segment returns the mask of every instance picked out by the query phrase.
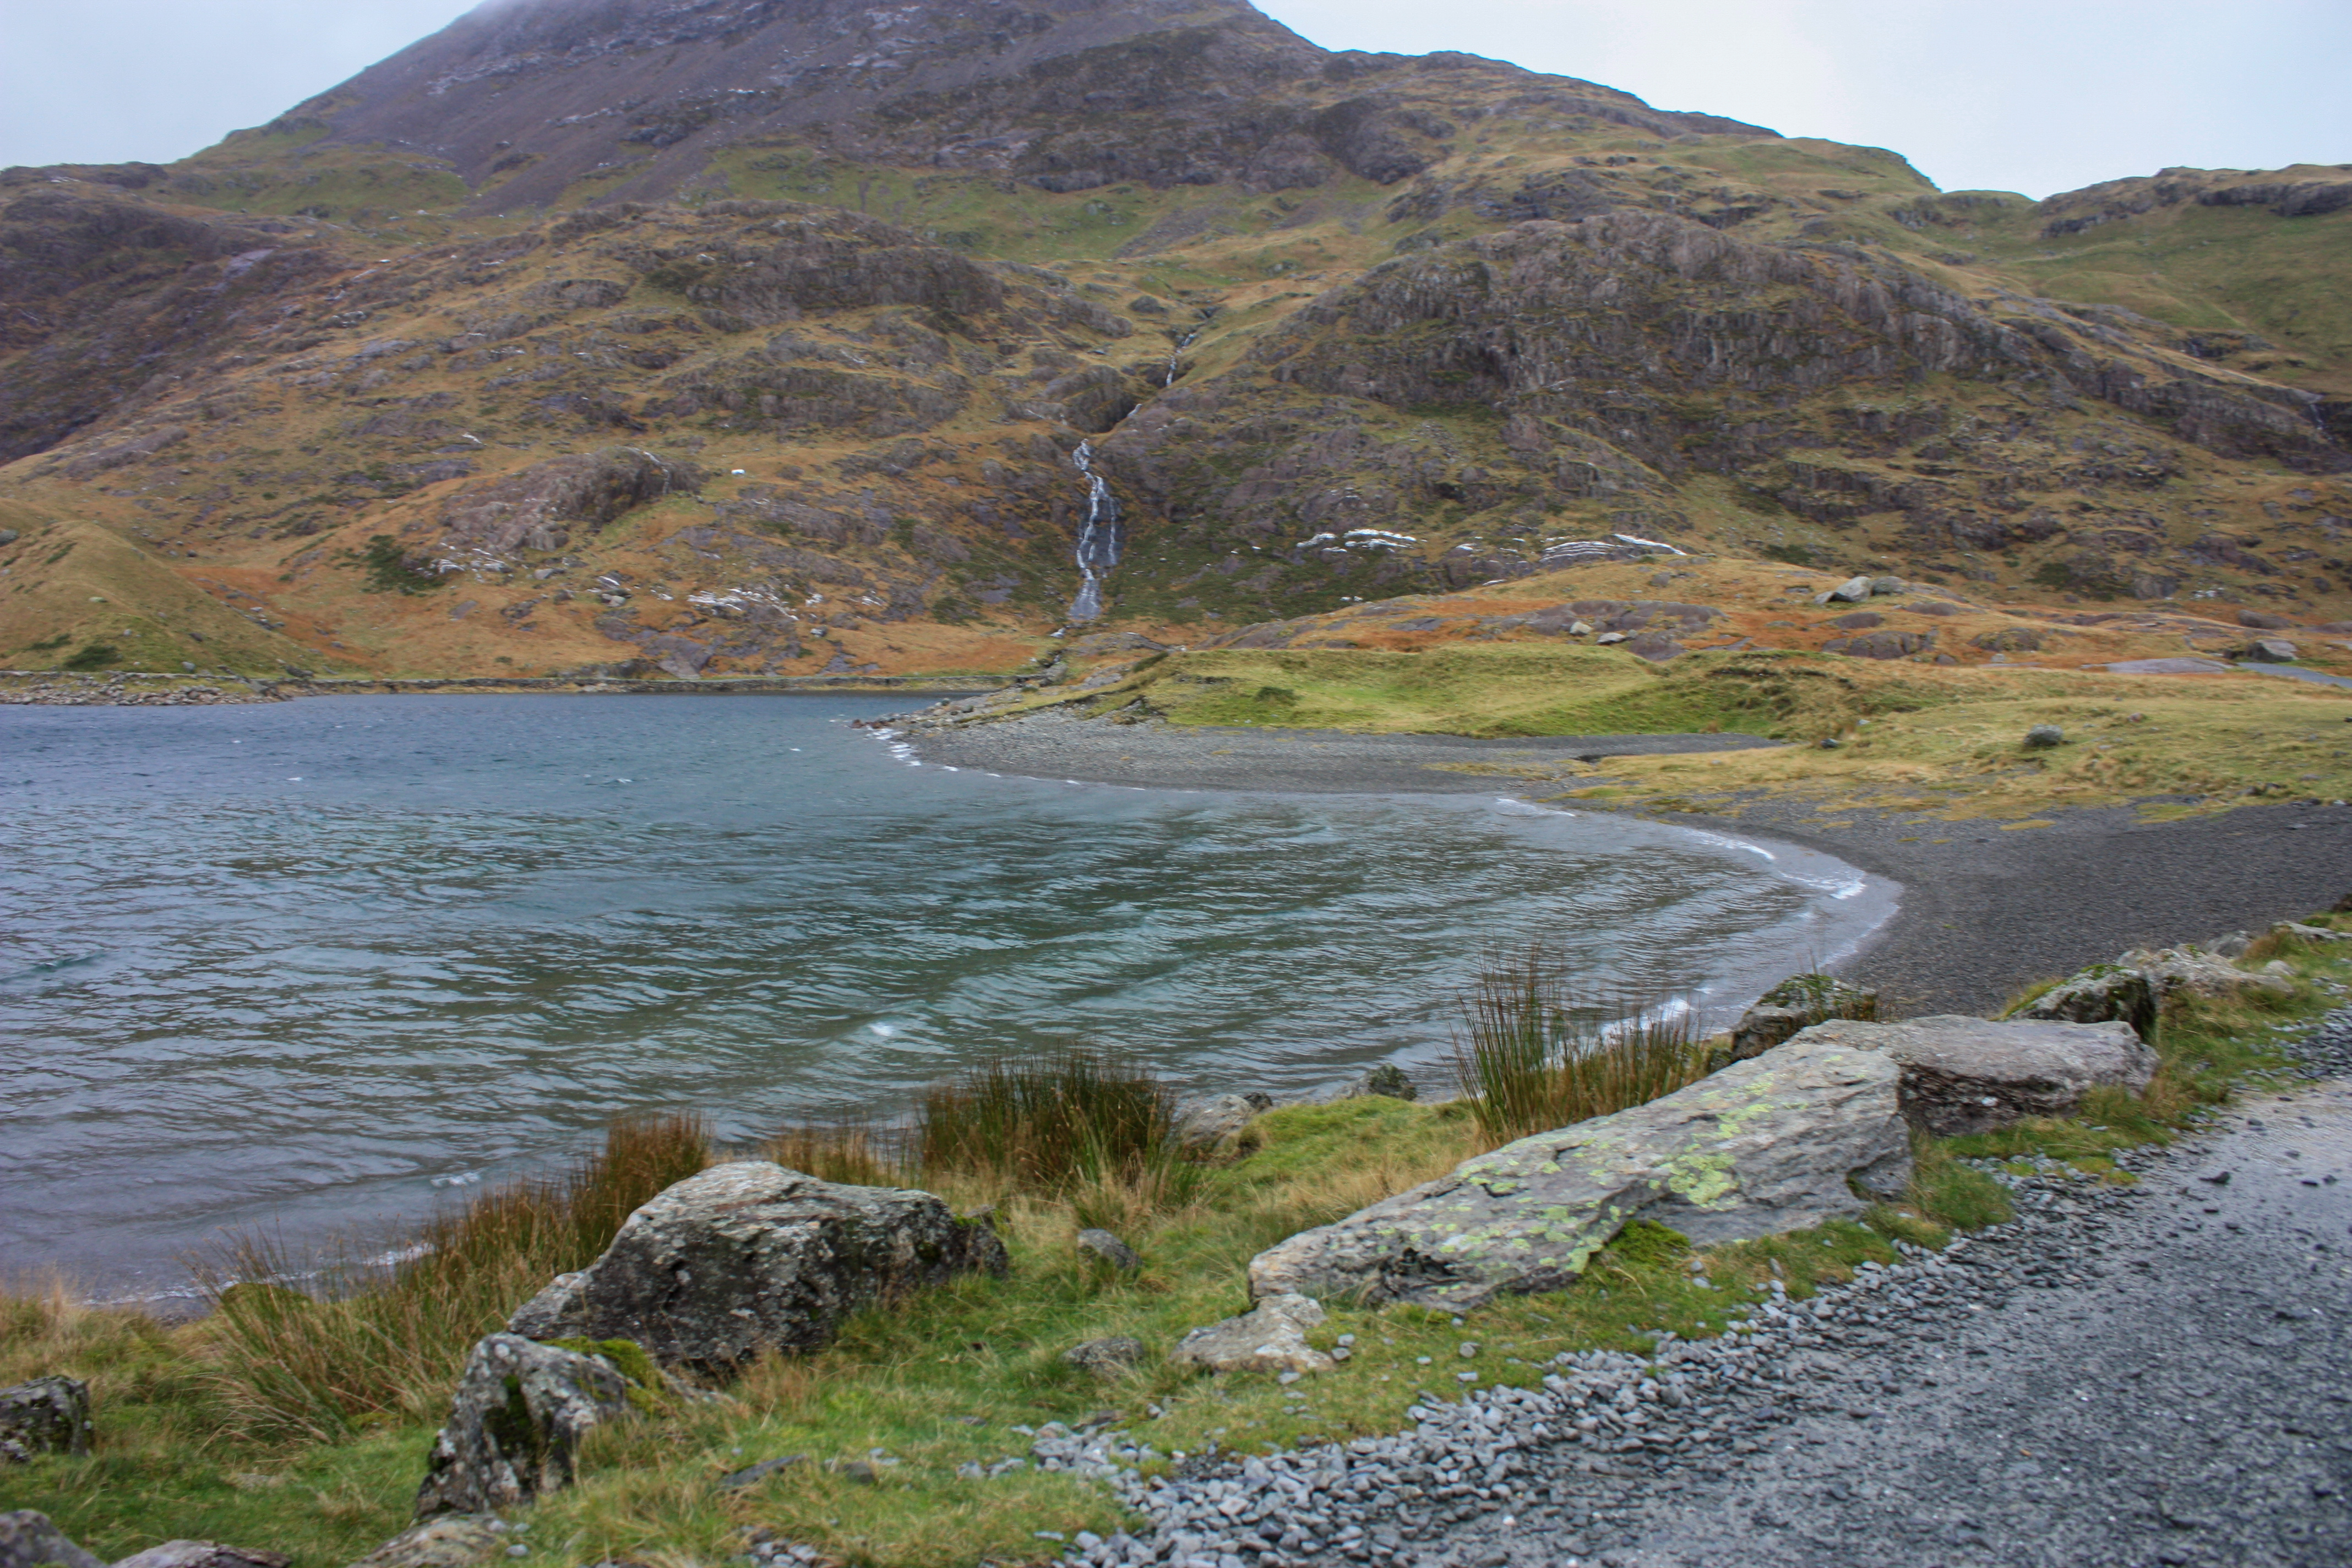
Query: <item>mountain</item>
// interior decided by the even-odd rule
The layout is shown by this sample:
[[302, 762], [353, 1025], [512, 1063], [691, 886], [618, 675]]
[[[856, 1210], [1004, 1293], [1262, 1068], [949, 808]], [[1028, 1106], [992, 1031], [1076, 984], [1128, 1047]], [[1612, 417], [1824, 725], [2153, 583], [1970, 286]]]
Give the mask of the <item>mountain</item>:
[[1096, 575], [1105, 625], [1181, 637], [1631, 553], [1635, 541], [1940, 583], [1990, 603], [2161, 603], [2232, 622], [2322, 624], [2352, 615], [2352, 167], [2164, 172], [2050, 198], [1937, 191], [1894, 153], [1799, 138], [1478, 58], [1324, 51], [1235, 0], [1016, 0], [858, 8], [826, 0], [524, 0], [487, 6], [269, 123], [179, 163], [0, 172], [0, 662], [473, 675], [658, 666], [674, 674], [1004, 670], [1028, 660]]

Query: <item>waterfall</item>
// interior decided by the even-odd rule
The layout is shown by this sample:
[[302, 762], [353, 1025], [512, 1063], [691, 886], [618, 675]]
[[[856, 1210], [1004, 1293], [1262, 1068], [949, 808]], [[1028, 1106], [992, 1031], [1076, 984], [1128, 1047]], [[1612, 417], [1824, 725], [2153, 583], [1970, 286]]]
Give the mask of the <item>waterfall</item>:
[[1089, 486], [1086, 516], [1076, 546], [1076, 560], [1083, 580], [1071, 606], [1070, 618], [1074, 623], [1095, 620], [1101, 615], [1100, 581], [1118, 564], [1120, 546], [1119, 507], [1106, 480], [1093, 471], [1091, 443], [1082, 441], [1074, 455], [1074, 463]]

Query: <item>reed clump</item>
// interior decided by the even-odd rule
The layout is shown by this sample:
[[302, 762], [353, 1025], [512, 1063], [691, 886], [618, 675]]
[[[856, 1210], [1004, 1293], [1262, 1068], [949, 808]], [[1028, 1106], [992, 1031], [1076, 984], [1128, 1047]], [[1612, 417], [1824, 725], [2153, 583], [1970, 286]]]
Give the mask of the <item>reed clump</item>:
[[609, 1126], [604, 1148], [558, 1174], [508, 1183], [427, 1222], [408, 1244], [384, 1256], [348, 1262], [305, 1279], [276, 1242], [256, 1235], [238, 1237], [199, 1265], [199, 1277], [216, 1310], [206, 1322], [211, 1375], [224, 1404], [256, 1433], [332, 1443], [384, 1422], [437, 1420], [470, 1344], [498, 1328], [554, 1274], [584, 1267], [603, 1251], [630, 1213], [667, 1187], [703, 1168], [711, 1157], [708, 1129], [698, 1116], [624, 1118]]
[[1521, 950], [1490, 953], [1460, 999], [1453, 1060], [1456, 1077], [1481, 1131], [1493, 1145], [1643, 1104], [1693, 1083], [1708, 1072], [1709, 1048], [1698, 1033], [1696, 1013], [1686, 1005], [1646, 1005], [1587, 988], [1563, 952], [1537, 943]]

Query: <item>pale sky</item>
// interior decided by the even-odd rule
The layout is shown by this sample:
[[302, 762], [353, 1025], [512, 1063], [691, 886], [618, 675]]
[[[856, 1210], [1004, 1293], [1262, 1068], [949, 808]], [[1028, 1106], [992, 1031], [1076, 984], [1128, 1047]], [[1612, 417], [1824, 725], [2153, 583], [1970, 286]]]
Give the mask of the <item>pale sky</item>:
[[[2352, 3], [2342, 0], [1266, 0], [1266, 12], [1326, 47], [1477, 53], [1623, 89], [1660, 107], [1726, 114], [1797, 134], [1894, 148], [1945, 189], [1999, 188], [2039, 195], [2172, 165], [2259, 168], [2299, 162], [2352, 163]], [[174, 159], [275, 115], [441, 26], [468, 7], [447, 0], [88, 0], [66, 8], [14, 0], [0, 28], [0, 164]]]

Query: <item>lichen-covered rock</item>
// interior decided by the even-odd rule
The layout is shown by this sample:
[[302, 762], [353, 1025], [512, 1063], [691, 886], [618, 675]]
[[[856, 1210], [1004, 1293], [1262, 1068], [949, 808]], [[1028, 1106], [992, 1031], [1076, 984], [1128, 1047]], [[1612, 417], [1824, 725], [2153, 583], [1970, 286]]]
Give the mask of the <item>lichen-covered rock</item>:
[[2144, 973], [2156, 991], [2159, 1005], [2178, 994], [2210, 999], [2228, 998], [2251, 990], [2285, 995], [2294, 990], [2293, 982], [2274, 974], [2241, 969], [2223, 957], [2191, 947], [2162, 950], [2133, 950], [2117, 960], [2118, 965]]
[[2158, 1014], [2157, 992], [2147, 973], [2117, 964], [2100, 964], [2083, 970], [2018, 1011], [2022, 1019], [2084, 1023], [2119, 1021], [2128, 1024], [2144, 1040], [2152, 1039]]
[[446, 1514], [412, 1527], [352, 1564], [351, 1568], [477, 1568], [498, 1556], [505, 1545], [500, 1521], [488, 1514]]
[[1745, 1013], [1735, 1028], [1731, 1057], [1734, 1061], [1750, 1059], [1780, 1045], [1811, 1025], [1833, 1018], [1876, 1018], [1878, 992], [1851, 985], [1826, 973], [1810, 973], [1787, 978], [1764, 994]]
[[1201, 1367], [1213, 1373], [1244, 1371], [1298, 1373], [1328, 1371], [1336, 1364], [1330, 1356], [1314, 1349], [1306, 1338], [1306, 1330], [1324, 1322], [1326, 1315], [1318, 1301], [1300, 1294], [1281, 1292], [1261, 1296], [1250, 1312], [1190, 1331], [1169, 1355], [1171, 1362]]
[[1849, 1179], [1882, 1194], [1899, 1191], [1910, 1176], [1909, 1135], [1898, 1111], [1896, 1064], [1873, 1053], [1801, 1039], [1645, 1105], [1527, 1138], [1466, 1162], [1446, 1176], [1275, 1246], [1251, 1261], [1251, 1290], [1262, 1298], [1286, 1292], [1465, 1309], [1500, 1294], [1561, 1289], [1632, 1219], [1649, 1219], [1706, 1244], [1809, 1226], [1862, 1212]]
[[0, 1568], [41, 1568], [45, 1564], [61, 1568], [105, 1568], [104, 1562], [72, 1541], [45, 1514], [27, 1510], [0, 1513]]
[[2137, 1090], [2147, 1087], [2158, 1064], [2156, 1054], [2126, 1022], [1993, 1021], [1961, 1016], [1932, 1016], [1887, 1025], [1840, 1019], [1811, 1026], [1784, 1050], [1813, 1043], [1884, 1054], [1901, 1068], [1900, 1097], [1904, 1115], [1913, 1125], [1937, 1136], [1960, 1136], [1991, 1131], [2030, 1117], [2064, 1117], [2075, 1113], [2086, 1090], [2105, 1084]]
[[512, 1333], [496, 1333], [476, 1343], [454, 1395], [450, 1416], [436, 1437], [415, 1508], [420, 1518], [445, 1513], [475, 1513], [522, 1504], [572, 1483], [577, 1448], [589, 1429], [634, 1415], [630, 1380], [604, 1358], [537, 1342]]
[[1063, 1352], [1062, 1360], [1098, 1379], [1115, 1380], [1143, 1362], [1149, 1352], [1142, 1342], [1130, 1336], [1112, 1336], [1083, 1342]]
[[112, 1568], [287, 1568], [291, 1560], [288, 1554], [266, 1550], [235, 1547], [207, 1541], [174, 1540], [142, 1551], [115, 1563]]
[[1179, 1103], [1175, 1110], [1175, 1134], [1180, 1146], [1189, 1149], [1210, 1149], [1238, 1132], [1255, 1118], [1274, 1106], [1272, 1096], [1262, 1091], [1246, 1091], [1191, 1099]]
[[0, 1390], [0, 1463], [24, 1462], [39, 1454], [87, 1454], [91, 1432], [89, 1390], [81, 1381], [63, 1376], [45, 1376]]
[[977, 1269], [1002, 1275], [1009, 1265], [1004, 1247], [986, 1221], [957, 1219], [938, 1197], [923, 1192], [830, 1184], [769, 1162], [746, 1161], [716, 1165], [664, 1191], [630, 1215], [605, 1253], [584, 1270], [561, 1276], [514, 1315], [509, 1331], [532, 1339], [632, 1340], [661, 1364], [724, 1375], [767, 1350], [804, 1351], [828, 1343], [842, 1319], [856, 1310]]

